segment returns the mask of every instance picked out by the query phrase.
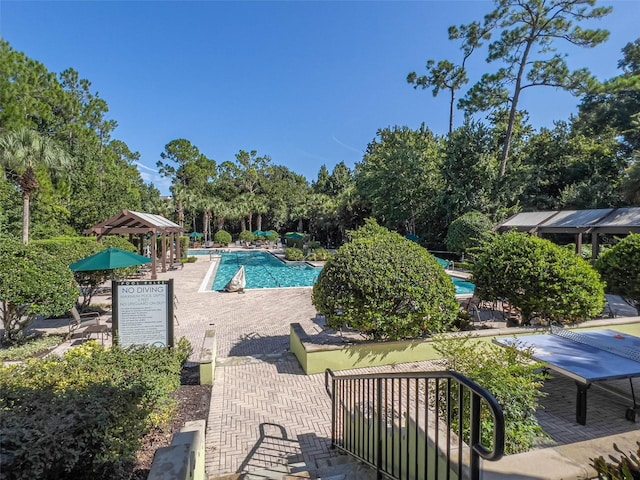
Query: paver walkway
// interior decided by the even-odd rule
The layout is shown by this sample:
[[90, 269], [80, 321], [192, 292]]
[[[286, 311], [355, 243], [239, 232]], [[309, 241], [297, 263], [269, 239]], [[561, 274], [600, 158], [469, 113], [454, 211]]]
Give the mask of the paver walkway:
[[[310, 334], [322, 330], [315, 320], [315, 310], [311, 303], [311, 289], [250, 290], [242, 294], [232, 293], [198, 292], [211, 265], [209, 256], [201, 256], [196, 263], [185, 265], [184, 269], [158, 274], [159, 279], [174, 278], [174, 291], [177, 297], [175, 336], [187, 336], [194, 348], [193, 360], [198, 357], [206, 329], [216, 329], [218, 358], [206, 434], [206, 469], [209, 476], [254, 470], [284, 463], [294, 463], [335, 455], [330, 449], [330, 401], [324, 389], [324, 375], [304, 375], [295, 357], [288, 352], [290, 323], [298, 322]], [[538, 420], [556, 443], [565, 444], [634, 430], [639, 426], [624, 420], [624, 401], [593, 388], [589, 392], [588, 420], [586, 426], [577, 425], [574, 420], [575, 384], [570, 380], [559, 376], [547, 383], [544, 389], [550, 393], [543, 401]], [[424, 370], [430, 367], [426, 362], [396, 366], [394, 370]], [[393, 370], [387, 367], [367, 370], [377, 372]]]

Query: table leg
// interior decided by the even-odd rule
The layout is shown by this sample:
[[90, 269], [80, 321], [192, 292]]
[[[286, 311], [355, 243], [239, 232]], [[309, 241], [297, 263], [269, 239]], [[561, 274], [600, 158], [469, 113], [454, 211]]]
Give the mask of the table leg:
[[582, 425], [586, 425], [587, 407], [587, 390], [590, 388], [591, 384], [584, 384], [576, 381], [577, 390], [576, 407], [576, 422]]

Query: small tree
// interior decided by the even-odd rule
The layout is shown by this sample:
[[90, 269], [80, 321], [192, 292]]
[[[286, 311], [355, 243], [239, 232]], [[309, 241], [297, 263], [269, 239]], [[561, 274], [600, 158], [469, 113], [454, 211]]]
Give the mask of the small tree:
[[520, 310], [524, 321], [528, 322], [534, 313], [547, 317], [550, 321], [575, 323], [594, 317], [601, 313], [604, 306], [604, 287], [599, 275], [590, 264], [575, 254], [546, 240], [525, 234], [513, 232], [493, 237], [475, 251], [475, 261], [472, 267], [473, 279], [476, 286], [475, 294], [482, 299], [493, 301], [503, 299]]
[[[434, 347], [442, 356], [442, 360], [446, 368], [463, 374], [492, 393], [503, 409], [505, 424], [505, 453], [513, 454], [527, 451], [533, 447], [536, 441], [543, 433], [535, 416], [540, 397], [544, 395], [540, 390], [544, 376], [540, 371], [542, 364], [533, 361], [531, 350], [512, 347], [504, 348], [493, 344], [479, 341], [468, 336], [453, 338], [437, 338]], [[483, 445], [491, 445], [493, 432], [491, 415], [487, 409], [482, 409], [483, 422], [482, 441]], [[469, 437], [469, 425], [464, 424], [464, 439]], [[450, 423], [457, 427], [457, 420]], [[453, 414], [458, 415], [456, 406]]]
[[601, 273], [603, 279], [607, 285], [607, 291], [610, 293], [620, 295], [633, 303], [636, 308], [640, 308], [640, 234], [631, 234], [611, 248], [606, 250], [598, 259], [595, 264], [596, 269]]
[[37, 315], [50, 316], [61, 315], [67, 312], [75, 305], [78, 295], [76, 284], [68, 266], [55, 257], [31, 246], [26, 246], [11, 238], [4, 238], [0, 243], [0, 319], [5, 330], [4, 339], [9, 342], [15, 342], [32, 323]]
[[243, 230], [239, 235], [238, 240], [242, 242], [246, 242], [251, 243], [254, 239], [254, 235], [251, 231], [247, 230]]
[[[97, 242], [95, 237], [59, 237], [50, 239], [32, 241], [33, 247], [41, 250], [55, 257], [63, 264], [68, 266], [78, 261], [103, 250], [105, 247]], [[81, 287], [79, 292], [81, 299], [78, 306], [79, 311], [82, 312], [90, 305], [92, 298], [99, 286], [103, 284], [107, 279], [110, 273], [109, 271], [89, 271], [87, 272], [75, 272], [74, 277], [79, 286]]]
[[226, 231], [224, 230], [220, 230], [214, 234], [214, 242], [221, 245], [226, 246], [232, 241], [232, 236]]
[[390, 232], [369, 219], [366, 225], [359, 230], [351, 233], [352, 241], [344, 245], [328, 260], [313, 289], [313, 303], [319, 312], [326, 316], [328, 325], [336, 329], [347, 325], [357, 330], [365, 337], [376, 340], [392, 340], [423, 337], [432, 333], [447, 330], [457, 317], [458, 308], [453, 283], [436, 261], [425, 249], [395, 233]]
[[450, 224], [446, 238], [446, 245], [448, 250], [456, 253], [464, 254], [468, 248], [477, 246], [483, 235], [491, 231], [493, 224], [489, 218], [480, 212], [468, 212], [455, 220]]

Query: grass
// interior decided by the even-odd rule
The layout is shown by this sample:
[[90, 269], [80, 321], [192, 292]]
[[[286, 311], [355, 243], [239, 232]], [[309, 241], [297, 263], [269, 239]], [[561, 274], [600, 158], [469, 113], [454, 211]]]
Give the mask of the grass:
[[7, 347], [0, 347], [0, 360], [5, 361], [17, 361], [36, 356], [49, 351], [64, 341], [64, 336], [58, 335], [53, 335], [37, 336], [32, 336], [26, 337], [19, 344], [15, 344]]

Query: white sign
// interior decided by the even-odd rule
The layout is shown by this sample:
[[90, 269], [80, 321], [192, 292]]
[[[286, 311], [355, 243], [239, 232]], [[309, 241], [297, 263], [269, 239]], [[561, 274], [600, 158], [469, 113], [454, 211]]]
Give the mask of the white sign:
[[153, 345], [163, 347], [172, 346], [173, 342], [172, 319], [172, 286], [171, 281], [146, 281], [114, 282], [114, 327], [115, 333], [118, 338], [118, 344], [125, 348], [132, 345]]

